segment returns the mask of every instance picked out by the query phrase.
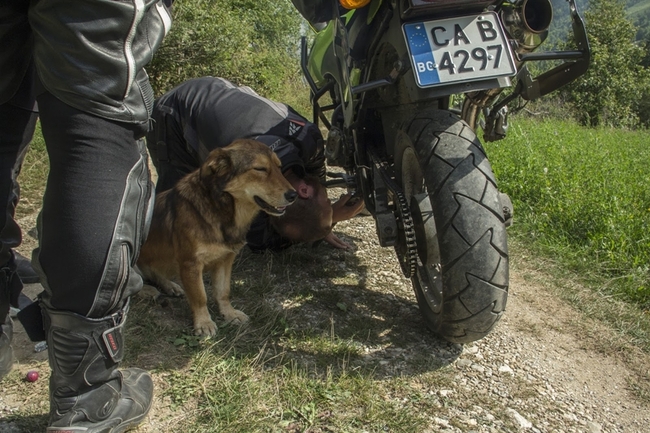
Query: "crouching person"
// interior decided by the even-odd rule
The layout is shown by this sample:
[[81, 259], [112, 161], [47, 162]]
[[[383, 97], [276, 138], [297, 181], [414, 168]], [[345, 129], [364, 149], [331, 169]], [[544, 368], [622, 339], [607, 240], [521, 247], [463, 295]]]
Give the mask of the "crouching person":
[[147, 136], [147, 145], [158, 174], [156, 194], [172, 188], [179, 179], [198, 168], [213, 149], [226, 146], [237, 138], [251, 138], [263, 142], [275, 152], [281, 161], [283, 174], [297, 191], [299, 199], [287, 209], [283, 217], [271, 217], [261, 212], [247, 234], [247, 244], [254, 251], [283, 249], [295, 243], [324, 240], [336, 248], [348, 249], [349, 245], [339, 239], [332, 231], [333, 224], [353, 217], [363, 209], [362, 200], [349, 206], [350, 194], [345, 195], [334, 203], [329, 200], [326, 189], [321, 183], [325, 175], [325, 167], [322, 136], [315, 124], [309, 122], [289, 106], [263, 98], [248, 87], [239, 87], [223, 78], [203, 77], [186, 81], [157, 99], [154, 106], [153, 126]]

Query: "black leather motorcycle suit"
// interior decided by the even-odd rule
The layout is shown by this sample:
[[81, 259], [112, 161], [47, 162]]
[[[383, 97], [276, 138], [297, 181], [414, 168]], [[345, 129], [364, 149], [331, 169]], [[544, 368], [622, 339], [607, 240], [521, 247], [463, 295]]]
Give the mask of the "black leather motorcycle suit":
[[[17, 98], [17, 91], [30, 77], [30, 63], [34, 66], [37, 75], [36, 84], [43, 133], [50, 156], [50, 172], [39, 222], [39, 249], [34, 252], [33, 261], [45, 289], [43, 300], [50, 308], [68, 310], [89, 317], [102, 317], [119, 309], [127, 298], [141, 287], [141, 280], [132, 269], [147, 229], [146, 216], [152, 197], [143, 137], [146, 132], [153, 105], [153, 92], [143, 65], [149, 62], [172, 24], [166, 1], [156, 0], [1, 0], [0, 8], [0, 106], [8, 110], [31, 110], [34, 105], [34, 97]], [[17, 124], [3, 124], [0, 130], [0, 154], [17, 156], [19, 143], [4, 138], [19, 133]], [[10, 169], [14, 162], [7, 159], [0, 174], [0, 184], [12, 182]], [[14, 218], [6, 207], [10, 200], [0, 196], [0, 214]], [[100, 207], [92, 209], [90, 201]]]
[[136, 0], [126, 1], [104, 0], [38, 0], [30, 2], [23, 0], [3, 0], [0, 10], [0, 65], [0, 104], [8, 101], [17, 90], [30, 62], [31, 52], [42, 85], [59, 100], [82, 111], [119, 122], [140, 123], [148, 121], [153, 103], [153, 95], [144, 66], [149, 62], [171, 25], [171, 17], [165, 3], [159, 0]]

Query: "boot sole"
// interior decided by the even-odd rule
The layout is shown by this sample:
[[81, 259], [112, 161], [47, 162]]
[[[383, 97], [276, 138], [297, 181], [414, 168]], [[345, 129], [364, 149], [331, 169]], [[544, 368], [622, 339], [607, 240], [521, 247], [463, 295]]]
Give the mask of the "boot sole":
[[141, 423], [148, 414], [152, 406], [153, 398], [152, 398], [148, 406], [145, 410], [143, 414], [122, 423], [114, 427], [97, 428], [93, 427], [48, 427], [46, 431], [48, 433], [123, 433], [141, 424]]

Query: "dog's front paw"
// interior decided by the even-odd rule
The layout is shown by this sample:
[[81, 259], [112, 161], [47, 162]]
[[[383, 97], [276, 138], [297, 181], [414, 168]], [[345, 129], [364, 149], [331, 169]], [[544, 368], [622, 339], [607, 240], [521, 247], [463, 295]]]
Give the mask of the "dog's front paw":
[[217, 326], [215, 322], [208, 318], [203, 320], [197, 321], [194, 324], [194, 329], [195, 335], [200, 336], [214, 337], [217, 333]]
[[180, 285], [176, 283], [171, 281], [168, 281], [164, 283], [166, 284], [161, 284], [160, 289], [166, 294], [171, 296], [175, 296], [179, 297], [184, 295], [184, 291]]
[[225, 318], [226, 323], [241, 324], [243, 324], [249, 321], [251, 319], [246, 314], [239, 310], [233, 309], [233, 310], [224, 315], [224, 320]]

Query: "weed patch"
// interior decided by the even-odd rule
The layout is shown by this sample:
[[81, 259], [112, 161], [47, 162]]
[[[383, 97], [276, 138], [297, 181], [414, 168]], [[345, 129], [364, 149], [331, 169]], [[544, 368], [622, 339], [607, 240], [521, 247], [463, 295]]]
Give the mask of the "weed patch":
[[510, 129], [508, 138], [500, 142], [488, 143], [486, 147], [501, 190], [509, 194], [514, 204], [516, 221], [509, 233], [526, 242], [528, 246], [563, 261], [569, 268], [581, 272], [591, 283], [600, 286], [603, 293], [619, 296], [647, 307], [650, 303], [650, 168], [647, 163], [650, 157], [650, 138], [646, 131], [629, 131], [610, 129], [586, 129], [569, 122], [553, 121], [536, 122], [529, 119], [517, 118]]

